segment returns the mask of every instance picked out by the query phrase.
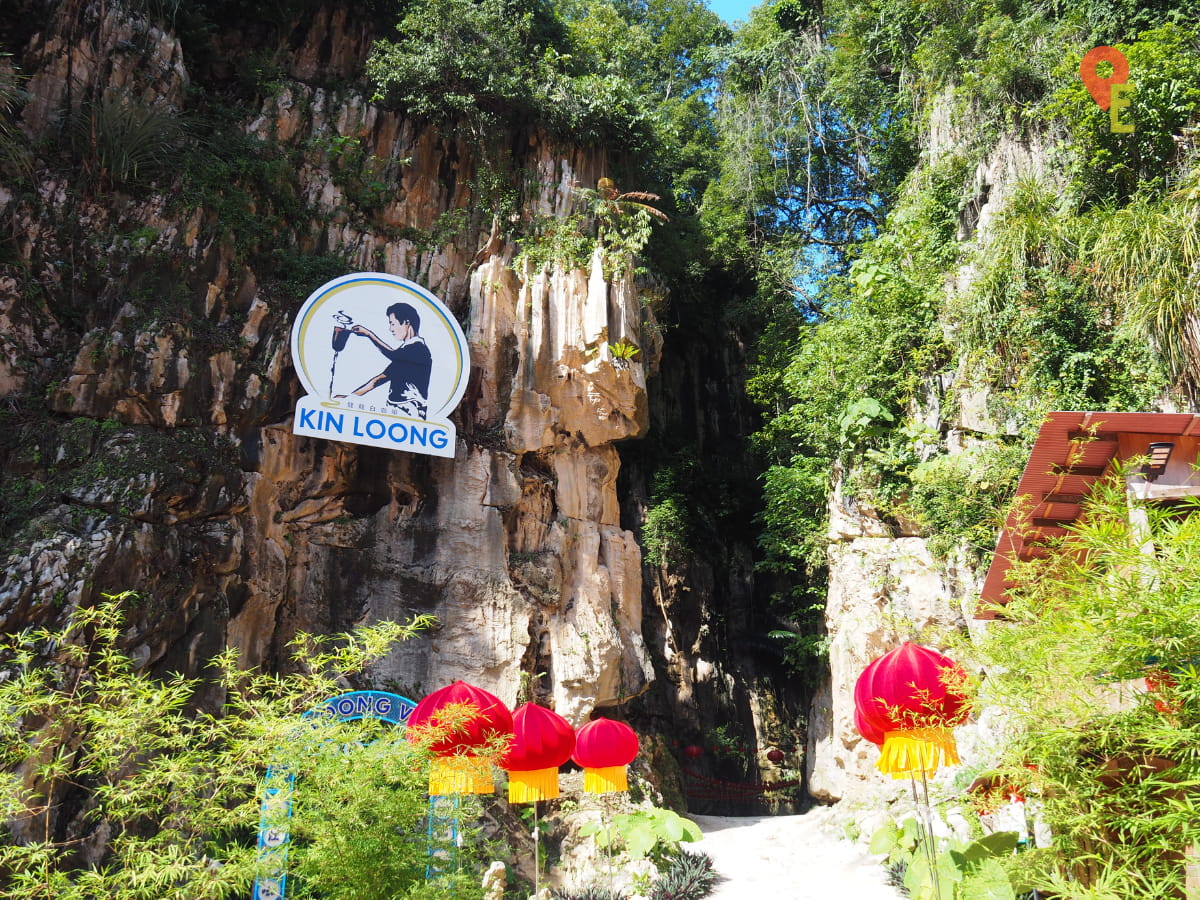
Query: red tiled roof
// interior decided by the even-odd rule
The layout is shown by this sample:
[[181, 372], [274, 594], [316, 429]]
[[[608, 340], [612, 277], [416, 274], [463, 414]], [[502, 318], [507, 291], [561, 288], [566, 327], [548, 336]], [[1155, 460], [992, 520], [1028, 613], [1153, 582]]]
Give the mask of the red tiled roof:
[[[1200, 416], [1191, 414], [1096, 412], [1051, 412], [1042, 425], [1019, 484], [1015, 503], [999, 536], [996, 551], [984, 583], [976, 619], [992, 619], [1007, 601], [1007, 574], [1014, 561], [1046, 556], [1042, 542], [1067, 533], [1067, 529], [1079, 516], [1096, 480], [1101, 477], [1117, 454], [1121, 435], [1147, 435], [1146, 445], [1153, 436], [1187, 436], [1200, 438]], [[1141, 455], [1146, 451], [1144, 446], [1125, 457]]]

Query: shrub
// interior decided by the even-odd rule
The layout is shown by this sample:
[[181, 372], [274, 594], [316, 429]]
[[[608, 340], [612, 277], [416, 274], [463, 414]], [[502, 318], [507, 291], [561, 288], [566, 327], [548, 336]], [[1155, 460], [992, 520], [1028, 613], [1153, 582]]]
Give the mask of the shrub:
[[[403, 744], [372, 721], [348, 722], [299, 716], [340, 692], [339, 679], [356, 672], [431, 621], [424, 617], [405, 625], [382, 623], [335, 638], [298, 637], [291, 647], [295, 675], [277, 676], [242, 670], [232, 649], [213, 659], [207, 678], [157, 677], [139, 669], [123, 651], [123, 607], [136, 598], [122, 593], [93, 608], [75, 610], [61, 629], [31, 629], [0, 644], [0, 711], [0, 809], [9, 833], [0, 849], [1, 896], [31, 900], [84, 900], [95, 897], [205, 899], [248, 895], [259, 857], [252, 837], [260, 819], [260, 786], [267, 765], [297, 774], [296, 810], [306, 812], [292, 827], [311, 840], [295, 854], [299, 871], [327, 897], [361, 897], [351, 882], [379, 883], [382, 897], [424, 886], [425, 837], [407, 841], [423, 806], [422, 750]], [[336, 836], [338, 831], [362, 840], [351, 855]], [[225, 697], [217, 713], [209, 711], [214, 693]]]
[[554, 889], [551, 893], [552, 900], [626, 900], [626, 896], [623, 892], [593, 885], [567, 890]]
[[99, 190], [114, 188], [143, 189], [151, 187], [159, 179], [171, 175], [182, 143], [184, 131], [180, 118], [170, 109], [149, 105], [122, 94], [113, 94], [89, 105], [74, 123], [74, 142], [81, 150], [84, 170]]
[[397, 25], [397, 39], [378, 41], [368, 63], [368, 73], [379, 84], [381, 91], [414, 115], [437, 120], [452, 119], [474, 112], [498, 113], [508, 106], [527, 112], [533, 108], [535, 86], [540, 76], [553, 71], [553, 45], [561, 40], [560, 27], [548, 9], [536, 0], [434, 0], [409, 7]]
[[1024, 466], [1027, 450], [1023, 445], [994, 444], [975, 448], [959, 454], [937, 456], [918, 465], [912, 472], [910, 491], [900, 507], [920, 525], [927, 536], [929, 549], [936, 558], [945, 559], [958, 547], [964, 548], [977, 559], [994, 549], [996, 531], [1002, 524], [1003, 509], [1012, 496]]
[[670, 862], [665, 873], [657, 879], [651, 889], [649, 896], [650, 900], [699, 900], [711, 893], [719, 877], [713, 867], [713, 861], [707, 854], [680, 851]]
[[693, 822], [668, 809], [651, 808], [617, 815], [612, 820], [610, 827], [603, 828], [597, 823], [588, 823], [580, 829], [581, 836], [594, 835], [598, 846], [605, 848], [618, 843], [633, 860], [649, 857], [657, 866], [665, 863], [679, 853], [681, 843], [700, 840], [702, 835], [698, 826]]
[[0, 53], [0, 163], [8, 178], [28, 180], [32, 177], [32, 156], [27, 138], [15, 122], [15, 113], [24, 96], [19, 86], [17, 70], [11, 66], [10, 54]]
[[1180, 896], [1183, 880], [1182, 852], [1200, 842], [1200, 821], [1194, 812], [1200, 775], [1200, 499], [1191, 498], [1168, 508], [1128, 500], [1121, 479], [1097, 486], [1085, 515], [1049, 557], [1014, 567], [1005, 626], [988, 629], [981, 660], [991, 674], [981, 685], [978, 701], [1004, 713], [1013, 733], [1000, 774], [1009, 783], [1029, 785], [1025, 793], [1053, 834], [1051, 845], [1034, 853], [1020, 854], [1010, 862], [1022, 877], [1040, 890], [1063, 894], [1163, 900]]

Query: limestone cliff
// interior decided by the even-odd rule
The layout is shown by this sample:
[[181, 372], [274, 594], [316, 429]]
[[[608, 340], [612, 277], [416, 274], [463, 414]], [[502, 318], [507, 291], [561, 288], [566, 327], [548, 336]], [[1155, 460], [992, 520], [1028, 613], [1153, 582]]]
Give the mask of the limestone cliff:
[[[522, 218], [568, 215], [609, 165], [604, 151], [563, 145], [535, 129], [497, 135], [503, 165], [481, 159], [478, 146], [374, 102], [361, 70], [373, 33], [348, 4], [327, 4], [297, 25], [254, 23], [215, 35], [196, 60], [171, 26], [131, 4], [74, 2], [53, 9], [32, 2], [0, 35], [27, 82], [20, 124], [35, 146], [68, 146], [75, 168], [36, 163], [30, 183], [0, 181], [0, 210], [7, 224], [0, 288], [0, 395], [7, 400], [3, 435], [6, 555], [0, 597], [0, 628], [56, 619], [110, 591], [137, 590], [126, 640], [140, 665], [191, 671], [225, 644], [239, 649], [246, 666], [280, 667], [296, 632], [337, 632], [364, 621], [431, 612], [441, 624], [427, 638], [404, 645], [372, 672], [371, 685], [415, 696], [460, 677], [514, 701], [522, 694], [549, 703], [572, 721], [643, 694], [656, 676], [644, 635], [646, 597], [663, 611], [648, 630], [672, 672], [653, 727], [669, 732], [681, 714], [697, 736], [712, 724], [687, 711], [725, 717], [751, 732], [782, 689], [758, 679], [754, 665], [718, 657], [738, 636], [702, 641], [710, 620], [753, 595], [749, 534], [725, 536], [737, 572], [675, 578], [670, 593], [690, 593], [699, 619], [675, 625], [657, 573], [648, 587], [637, 535], [636, 479], [620, 481], [625, 448], [653, 429], [652, 393], [662, 413], [688, 385], [737, 382], [740, 354], [664, 366], [675, 380], [648, 390], [660, 364], [661, 342], [651, 309], [663, 290], [627, 260], [614, 267], [600, 251], [567, 265], [517, 262], [518, 248], [501, 222], [486, 214], [486, 178], [506, 172]], [[292, 435], [290, 417], [299, 388], [288, 353], [291, 319], [309, 291], [336, 274], [377, 269], [419, 281], [448, 303], [469, 336], [472, 378], [455, 418], [460, 439], [453, 460], [409, 455]], [[736, 421], [718, 424], [706, 410], [691, 431], [745, 432], [751, 424], [744, 409]], [[205, 131], [201, 156], [184, 154], [184, 126]], [[245, 88], [246, 58], [263, 61], [271, 73]], [[642, 349], [632, 360], [609, 351], [620, 342]]]
[[[829, 505], [829, 588], [825, 616], [829, 653], [829, 673], [814, 693], [809, 716], [807, 770], [809, 791], [821, 801], [860, 800], [892, 789], [873, 767], [879, 752], [859, 734], [853, 723], [855, 681], [869, 662], [908, 639], [937, 644], [951, 632], [975, 630], [974, 609], [986, 568], [977, 557], [957, 552], [939, 560], [931, 550], [926, 535], [913, 524], [882, 514], [844, 489], [850, 472], [835, 470]], [[969, 170], [966, 197], [959, 214], [958, 239], [964, 249], [989, 241], [991, 225], [1021, 179], [1035, 178], [1050, 184], [1063, 176], [1051, 164], [1053, 143], [1062, 136], [1033, 130], [1023, 135], [1002, 134]], [[990, 393], [970, 366], [961, 365], [928, 381], [920, 401], [908, 411], [909, 418], [937, 437], [924, 452], [958, 454], [1012, 433], [1014, 429], [991, 410]], [[952, 91], [947, 91], [934, 106], [926, 136], [928, 167], [961, 150], [972, 137], [971, 126], [954, 107]], [[967, 263], [944, 285], [947, 297], [970, 290], [976, 274]], [[987, 739], [986, 729], [970, 723], [957, 731], [959, 741], [966, 747]], [[951, 324], [943, 324], [949, 341], [954, 340]]]

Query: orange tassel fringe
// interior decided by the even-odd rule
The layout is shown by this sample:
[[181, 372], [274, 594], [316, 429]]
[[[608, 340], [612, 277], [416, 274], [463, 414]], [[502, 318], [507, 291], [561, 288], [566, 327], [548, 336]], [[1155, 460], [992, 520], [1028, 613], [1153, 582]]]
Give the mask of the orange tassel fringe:
[[584, 788], [585, 792], [594, 793], [599, 793], [619, 791], [628, 791], [628, 786], [626, 766], [613, 766], [597, 768], [585, 768]]
[[460, 794], [487, 794], [494, 790], [491, 767], [487, 760], [466, 756], [455, 756], [451, 757], [436, 757], [431, 762], [429, 781], [429, 795], [434, 796]]
[[878, 770], [895, 778], [906, 778], [909, 774], [922, 773], [928, 776], [933, 776], [941, 765], [960, 765], [956, 742], [951, 729], [939, 727], [929, 727], [909, 730], [886, 732], [879, 760], [876, 765]]
[[557, 798], [560, 794], [557, 767], [536, 770], [516, 771], [509, 771], [508, 799], [510, 803], [528, 803]]

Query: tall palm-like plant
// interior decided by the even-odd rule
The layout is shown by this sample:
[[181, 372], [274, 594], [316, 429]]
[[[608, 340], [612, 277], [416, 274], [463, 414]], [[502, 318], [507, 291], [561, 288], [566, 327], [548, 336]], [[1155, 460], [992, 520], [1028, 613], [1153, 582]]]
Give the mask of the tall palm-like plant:
[[605, 177], [598, 180], [596, 190], [583, 192], [591, 214], [595, 217], [597, 243], [603, 248], [610, 263], [623, 254], [635, 255], [644, 247], [649, 238], [652, 219], [669, 223], [668, 216], [650, 203], [662, 200], [658, 194], [642, 191], [621, 192], [610, 178]]
[[14, 120], [14, 115], [23, 97], [19, 84], [19, 72], [10, 62], [8, 54], [0, 54], [0, 180], [29, 179], [32, 175], [32, 161], [28, 139]]
[[638, 191], [620, 192], [612, 179], [605, 177], [598, 180], [592, 203], [593, 210], [599, 215], [610, 219], [640, 210], [663, 222], [669, 222], [668, 216], [656, 207], [649, 205], [648, 201], [661, 201], [660, 195], [648, 192]]
[[1124, 301], [1128, 323], [1154, 345], [1173, 375], [1193, 397], [1200, 395], [1200, 306], [1196, 299], [1200, 283], [1200, 163], [1195, 163], [1183, 174], [1176, 189], [1163, 199], [1139, 196], [1122, 209], [1102, 212], [1102, 230], [1092, 248], [1089, 261], [1101, 287]]

